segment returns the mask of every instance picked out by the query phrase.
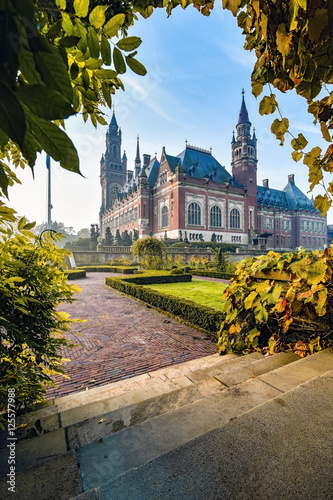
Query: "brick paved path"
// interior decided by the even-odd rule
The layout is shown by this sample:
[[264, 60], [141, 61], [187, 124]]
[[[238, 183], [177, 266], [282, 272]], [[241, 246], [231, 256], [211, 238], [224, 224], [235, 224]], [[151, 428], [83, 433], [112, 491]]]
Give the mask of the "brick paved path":
[[64, 350], [63, 356], [72, 360], [65, 364], [70, 380], [59, 376], [54, 377], [55, 382], [59, 384], [59, 388], [49, 388], [47, 395], [48, 399], [116, 381], [193, 359], [216, 353], [215, 344], [203, 333], [193, 328], [184, 325], [106, 286], [104, 277], [113, 275], [109, 273], [87, 273], [87, 279], [73, 281], [82, 288], [77, 301], [72, 304], [63, 304], [60, 309], [70, 314], [72, 318], [87, 319], [86, 323], [73, 324], [73, 331], [81, 335], [75, 337], [69, 333], [68, 338], [76, 343], [78, 347]]

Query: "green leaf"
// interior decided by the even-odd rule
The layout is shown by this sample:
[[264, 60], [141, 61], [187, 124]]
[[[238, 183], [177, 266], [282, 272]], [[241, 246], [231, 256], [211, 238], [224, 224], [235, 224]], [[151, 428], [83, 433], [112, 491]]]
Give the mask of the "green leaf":
[[105, 11], [108, 7], [103, 5], [97, 5], [92, 11], [89, 16], [89, 21], [92, 26], [97, 29], [98, 29], [104, 25], [106, 19], [105, 15]]
[[253, 303], [257, 296], [258, 295], [256, 291], [252, 291], [245, 299], [244, 301], [244, 305], [245, 309], [250, 309], [253, 305]]
[[222, 0], [222, 3], [223, 9], [227, 9], [231, 11], [234, 17], [236, 17], [237, 14], [240, 7], [242, 3], [242, 0]]
[[86, 69], [87, 68], [84, 68], [81, 74], [81, 76], [84, 88], [86, 89], [84, 90], [88, 90], [90, 84], [90, 80], [88, 72]]
[[126, 67], [124, 59], [122, 54], [119, 49], [115, 46], [113, 52], [113, 60], [116, 71], [121, 74], [126, 72]]
[[293, 139], [291, 142], [291, 144], [294, 150], [301, 150], [305, 148], [307, 146], [308, 142], [303, 135], [303, 134], [300, 133], [297, 138]]
[[291, 155], [294, 161], [297, 162], [303, 157], [303, 153], [296, 150], [294, 151], [293, 151]]
[[251, 82], [252, 90], [252, 94], [256, 97], [257, 97], [262, 93], [263, 89], [263, 85], [261, 83], [254, 81]]
[[332, 139], [327, 126], [325, 122], [321, 121], [320, 120], [320, 125], [323, 138], [328, 142], [332, 142]]
[[[34, 57], [37, 69], [38, 70], [43, 82], [46, 86], [59, 92], [72, 103], [73, 96], [71, 82], [69, 78], [67, 67], [60, 53], [60, 51], [44, 38], [40, 36], [39, 41], [42, 43], [44, 50], [34, 51]], [[29, 42], [33, 44], [33, 41]]]
[[[8, 198], [8, 194], [9, 178], [5, 170], [4, 165], [0, 160], [0, 188], [5, 196]], [[0, 222], [1, 224], [1, 219]]]
[[111, 37], [117, 34], [118, 31], [125, 21], [125, 14], [118, 14], [114, 16], [104, 25], [103, 30], [104, 35], [108, 37]]
[[110, 43], [106, 37], [104, 36], [102, 36], [101, 41], [101, 46], [100, 48], [103, 61], [107, 66], [110, 66], [111, 64], [111, 52]]
[[324, 217], [326, 215], [332, 204], [332, 200], [328, 198], [328, 194], [327, 196], [326, 192], [324, 196], [320, 195], [320, 194], [316, 196], [314, 201], [314, 205], [321, 213]]
[[27, 85], [21, 87], [17, 90], [16, 94], [22, 105], [26, 105], [32, 112], [38, 116], [47, 120], [62, 119], [74, 114], [75, 112], [68, 100], [56, 90], [46, 88], [44, 85]]
[[275, 134], [277, 139], [280, 140], [280, 145], [283, 145], [284, 141], [284, 136], [287, 131], [289, 127], [289, 120], [286, 118], [281, 119], [283, 120], [275, 119], [271, 126], [271, 132]]
[[14, 92], [11, 91], [7, 86], [0, 82], [0, 129], [11, 139], [19, 145], [22, 150], [24, 138], [26, 131], [26, 121], [23, 109]]
[[103, 96], [109, 108], [111, 108], [112, 104], [111, 95], [111, 93], [109, 89], [105, 83], [103, 82], [101, 82], [101, 87]]
[[147, 72], [146, 68], [136, 59], [132, 57], [128, 56], [126, 56], [126, 61], [127, 65], [131, 68], [132, 71], [139, 75], [140, 75], [144, 76]]
[[61, 10], [65, 10], [66, 8], [66, 0], [56, 0], [56, 4], [59, 8]]
[[62, 20], [62, 26], [67, 36], [71, 36], [73, 33], [74, 29], [70, 16], [65, 12], [61, 12]]
[[97, 59], [99, 56], [99, 40], [98, 36], [96, 32], [93, 28], [89, 27], [88, 29], [87, 40], [88, 45], [90, 54], [92, 58]]
[[118, 48], [129, 52], [137, 48], [142, 42], [142, 41], [139, 37], [133, 36], [131, 37], [126, 37], [118, 41], [116, 45], [118, 46]]
[[297, 93], [307, 99], [311, 100], [315, 98], [320, 92], [322, 89], [321, 83], [319, 79], [315, 78], [314, 78], [311, 83], [303, 80], [299, 85], [295, 86], [296, 90]]
[[73, 6], [74, 6], [75, 13], [77, 17], [81, 17], [82, 18], [87, 16], [89, 7], [89, 0], [74, 0]]
[[33, 134], [37, 139], [44, 151], [52, 157], [55, 161], [59, 161], [62, 168], [80, 174], [79, 163], [77, 152], [72, 142], [65, 132], [64, 132], [53, 123], [38, 117], [25, 108], [26, 115]]
[[94, 74], [97, 78], [102, 79], [112, 79], [116, 77], [117, 76], [117, 72], [113, 70], [109, 69], [99, 69], [94, 71]]
[[261, 101], [259, 105], [259, 112], [261, 115], [270, 114], [274, 113], [276, 109], [277, 105], [277, 103], [275, 99], [275, 94], [270, 95], [272, 96], [265, 96]]
[[74, 61], [71, 66], [70, 69], [70, 71], [71, 79], [74, 80], [77, 78], [79, 70], [79, 68], [76, 62]]

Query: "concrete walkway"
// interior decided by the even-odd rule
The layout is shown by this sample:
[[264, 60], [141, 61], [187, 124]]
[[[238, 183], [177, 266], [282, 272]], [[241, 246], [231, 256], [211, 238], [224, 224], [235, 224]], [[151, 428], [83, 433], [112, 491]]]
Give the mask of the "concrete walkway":
[[175, 320], [149, 307], [104, 285], [106, 276], [119, 276], [119, 274], [105, 273], [89, 273], [85, 279], [72, 281], [81, 287], [82, 291], [73, 304], [63, 304], [60, 309], [70, 314], [72, 318], [86, 319], [85, 323], [73, 324], [74, 335], [68, 333], [68, 338], [78, 346], [64, 351], [63, 356], [70, 359], [65, 365], [69, 380], [57, 375], [54, 380], [59, 387], [49, 389], [47, 395], [49, 399], [118, 381], [158, 369], [216, 353], [215, 343], [204, 333], [194, 328], [181, 324]]

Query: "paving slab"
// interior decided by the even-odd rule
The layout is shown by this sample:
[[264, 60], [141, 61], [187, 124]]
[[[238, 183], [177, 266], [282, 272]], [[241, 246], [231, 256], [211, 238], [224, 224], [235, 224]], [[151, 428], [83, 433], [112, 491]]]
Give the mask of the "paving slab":
[[[82, 488], [76, 456], [74, 452], [71, 452], [61, 455], [38, 466], [24, 471], [16, 473], [15, 482], [15, 493], [8, 491], [8, 486], [6, 479], [0, 480], [0, 496], [1, 500], [67, 500], [81, 493]], [[85, 500], [91, 500], [89, 496]]]
[[331, 375], [316, 378], [250, 411], [220, 427], [209, 432], [176, 449], [169, 452], [100, 486], [98, 492], [100, 500], [261, 500], [328, 500], [332, 499], [333, 483], [333, 461], [332, 446], [333, 424], [333, 382]]
[[332, 369], [333, 365], [333, 349], [326, 349], [313, 355], [299, 360], [296, 364], [287, 365], [271, 372], [260, 375], [260, 379], [284, 392], [288, 391], [296, 386], [305, 382], [312, 378], [318, 377], [327, 371]]

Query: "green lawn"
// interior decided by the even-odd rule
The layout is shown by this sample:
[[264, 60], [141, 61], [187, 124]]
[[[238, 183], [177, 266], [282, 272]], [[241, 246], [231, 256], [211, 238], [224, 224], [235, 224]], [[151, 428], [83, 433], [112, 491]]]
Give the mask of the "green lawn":
[[222, 308], [222, 300], [223, 292], [228, 285], [224, 283], [193, 279], [191, 282], [181, 283], [174, 283], [150, 285], [143, 285], [145, 286], [163, 293], [179, 297], [219, 310]]

